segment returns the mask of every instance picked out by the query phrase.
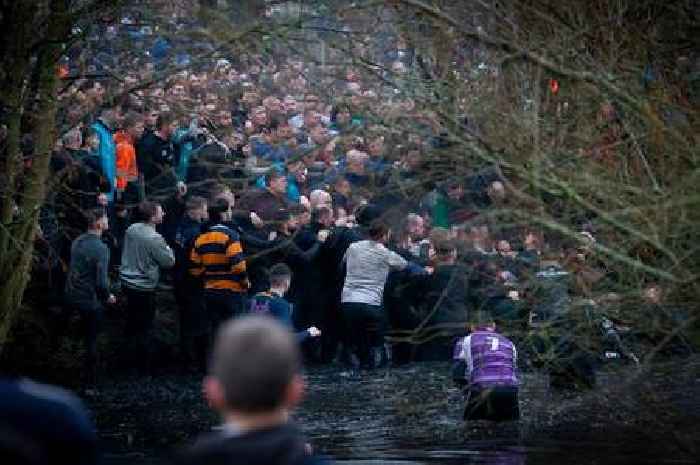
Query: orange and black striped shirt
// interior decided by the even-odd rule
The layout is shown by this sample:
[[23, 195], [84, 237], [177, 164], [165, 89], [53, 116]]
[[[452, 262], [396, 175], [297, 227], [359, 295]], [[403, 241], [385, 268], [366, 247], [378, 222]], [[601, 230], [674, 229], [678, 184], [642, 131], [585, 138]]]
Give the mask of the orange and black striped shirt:
[[190, 273], [203, 279], [205, 289], [214, 290], [227, 290], [240, 293], [246, 292], [249, 286], [246, 269], [246, 265], [240, 240], [238, 234], [226, 226], [216, 225], [211, 227], [205, 232], [198, 236], [190, 254]]

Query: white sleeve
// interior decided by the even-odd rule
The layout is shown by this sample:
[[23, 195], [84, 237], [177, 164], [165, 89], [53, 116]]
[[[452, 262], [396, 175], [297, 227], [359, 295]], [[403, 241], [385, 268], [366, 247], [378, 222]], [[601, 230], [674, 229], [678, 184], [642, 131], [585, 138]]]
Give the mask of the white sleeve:
[[387, 262], [390, 267], [395, 269], [402, 270], [408, 266], [408, 262], [404, 258], [398, 254], [390, 250], [387, 250], [388, 254], [387, 255]]
[[466, 374], [469, 379], [473, 370], [473, 362], [471, 354], [471, 334], [464, 339], [462, 349], [463, 353], [466, 364]]

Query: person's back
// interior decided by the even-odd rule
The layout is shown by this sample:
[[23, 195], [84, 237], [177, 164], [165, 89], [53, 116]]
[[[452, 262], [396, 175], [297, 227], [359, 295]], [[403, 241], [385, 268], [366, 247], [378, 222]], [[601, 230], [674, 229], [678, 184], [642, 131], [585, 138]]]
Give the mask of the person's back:
[[123, 282], [129, 287], [142, 290], [153, 290], [157, 286], [160, 275], [160, 268], [169, 268], [175, 265], [174, 254], [163, 238], [151, 224], [138, 222], [131, 225], [126, 231], [120, 271], [120, 276]]
[[514, 420], [519, 418], [518, 391], [519, 381], [517, 373], [517, 352], [513, 343], [507, 338], [497, 333], [493, 322], [473, 329], [471, 334], [458, 340], [455, 346], [453, 358], [456, 362], [453, 373], [454, 380], [465, 388], [466, 405], [464, 415], [466, 420], [490, 420], [495, 421]]
[[175, 462], [179, 465], [296, 465], [308, 465], [329, 463], [321, 458], [310, 455], [302, 438], [301, 431], [292, 425], [287, 424], [268, 429], [243, 434], [232, 428], [223, 427], [220, 432], [201, 439], [184, 455]]
[[125, 234], [120, 271], [120, 276], [127, 303], [126, 336], [130, 343], [124, 346], [132, 365], [144, 373], [151, 373], [150, 356], [152, 345], [152, 330], [155, 319], [156, 307], [155, 291], [159, 281], [161, 268], [172, 268], [175, 264], [175, 256], [163, 237], [156, 230], [156, 225], [162, 224], [164, 212], [161, 206], [153, 202], [145, 201], [140, 204], [137, 211], [141, 221], [131, 225]]
[[483, 389], [495, 386], [518, 386], [518, 381], [516, 370], [516, 363], [517, 353], [514, 345], [508, 338], [488, 329], [473, 332], [462, 341], [462, 349], [465, 353], [467, 370], [470, 374], [469, 384]]
[[221, 416], [225, 422], [219, 430], [205, 436], [176, 459], [177, 465], [244, 465], [303, 465], [327, 462], [311, 454], [310, 449], [298, 428], [289, 423], [289, 411], [301, 401], [303, 389], [303, 380], [299, 373], [301, 360], [298, 347], [289, 331], [272, 319], [258, 316], [247, 316], [227, 323], [219, 330], [213, 353], [209, 376], [204, 380], [204, 389], [208, 402]]
[[107, 246], [103, 243], [98, 235], [90, 233], [84, 233], [75, 240], [71, 247], [71, 260], [66, 283], [66, 297], [69, 302], [90, 305], [97, 304], [99, 298], [105, 299], [109, 293], [108, 283], [106, 279], [109, 263], [109, 251]]
[[383, 291], [389, 271], [393, 268], [403, 269], [407, 264], [406, 260], [388, 249], [381, 243], [371, 240], [363, 240], [350, 245], [346, 252], [346, 274], [342, 297], [342, 302], [356, 302], [379, 306], [382, 302]]
[[246, 263], [243, 257], [243, 252], [239, 237], [237, 233], [223, 224], [214, 224], [196, 238], [190, 257], [194, 265], [199, 268], [205, 287], [208, 291], [228, 291], [236, 293], [245, 293], [247, 289]]
[[228, 198], [218, 198], [209, 208], [210, 226], [196, 238], [190, 254], [191, 275], [202, 278], [207, 311], [212, 329], [217, 327], [225, 320], [240, 314], [244, 311], [244, 297], [249, 285], [247, 265], [238, 233], [227, 226], [232, 217], [232, 205]]
[[386, 313], [383, 307], [383, 293], [390, 269], [403, 270], [408, 266], [408, 262], [398, 254], [388, 249], [383, 245], [389, 238], [389, 228], [379, 220], [372, 223], [369, 229], [370, 239], [351, 244], [345, 254], [346, 274], [341, 297], [342, 309], [350, 337], [349, 344], [356, 356], [352, 361], [353, 368], [372, 368], [377, 366], [377, 354], [381, 355], [379, 365], [389, 362], [388, 352], [384, 346], [384, 335], [387, 325]]
[[465, 266], [454, 264], [437, 264], [432, 274], [417, 277], [413, 277], [413, 286], [407, 286], [413, 301], [418, 304], [417, 323], [420, 327], [418, 337], [422, 342], [414, 347], [414, 359], [422, 361], [444, 361], [450, 357], [455, 338], [463, 334], [468, 320], [469, 310], [468, 306], [470, 297], [468, 280], [469, 271]]
[[[253, 315], [264, 316], [269, 316], [280, 322], [294, 332], [292, 317], [293, 306], [283, 296], [288, 292], [292, 276], [291, 270], [283, 263], [278, 263], [272, 267], [267, 273], [267, 281], [269, 284], [266, 290], [258, 293], [250, 299], [249, 313]], [[295, 333], [298, 342], [303, 342], [311, 337], [316, 337], [320, 335], [320, 331], [316, 327], [312, 326], [305, 330]]]

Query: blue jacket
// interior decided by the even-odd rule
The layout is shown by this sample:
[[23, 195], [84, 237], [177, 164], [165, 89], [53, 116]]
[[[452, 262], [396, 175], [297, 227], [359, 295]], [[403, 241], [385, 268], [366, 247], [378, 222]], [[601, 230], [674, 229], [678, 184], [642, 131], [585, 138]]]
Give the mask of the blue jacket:
[[173, 142], [176, 146], [176, 150], [178, 150], [179, 154], [176, 167], [175, 167], [177, 179], [180, 181], [187, 182], [187, 172], [191, 156], [193, 152], [194, 145], [190, 137], [190, 132], [189, 128], [178, 128], [175, 133], [173, 138]]
[[109, 183], [109, 191], [107, 197], [110, 203], [114, 201], [114, 194], [116, 186], [116, 144], [114, 141], [112, 132], [100, 119], [90, 127], [98, 133], [99, 141], [99, 146], [97, 152], [100, 162], [100, 166], [102, 173]]
[[[267, 315], [274, 318], [285, 326], [294, 331], [292, 320], [292, 305], [283, 298], [271, 293], [259, 293], [250, 300], [250, 304], [249, 313], [257, 315]], [[308, 330], [295, 332], [296, 340], [301, 343], [310, 337]]]

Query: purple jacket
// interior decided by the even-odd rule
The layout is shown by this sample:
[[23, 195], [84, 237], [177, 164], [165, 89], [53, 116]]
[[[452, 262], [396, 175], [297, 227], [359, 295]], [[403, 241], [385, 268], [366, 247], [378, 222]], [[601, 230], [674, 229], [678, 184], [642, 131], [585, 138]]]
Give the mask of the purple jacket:
[[496, 386], [517, 386], [519, 382], [517, 375], [517, 352], [513, 343], [507, 338], [495, 332], [483, 330], [478, 330], [460, 339], [456, 342], [453, 354], [453, 359], [464, 361], [466, 366], [465, 377], [469, 384], [481, 387]]

